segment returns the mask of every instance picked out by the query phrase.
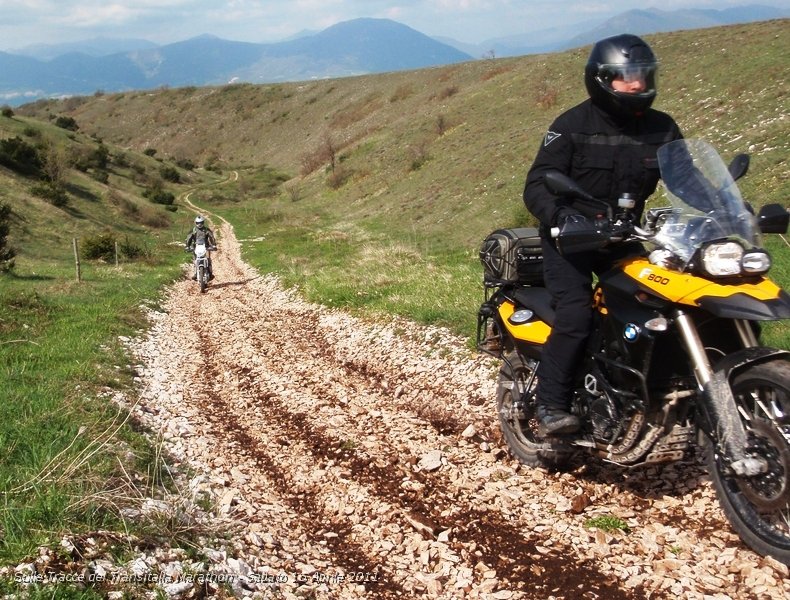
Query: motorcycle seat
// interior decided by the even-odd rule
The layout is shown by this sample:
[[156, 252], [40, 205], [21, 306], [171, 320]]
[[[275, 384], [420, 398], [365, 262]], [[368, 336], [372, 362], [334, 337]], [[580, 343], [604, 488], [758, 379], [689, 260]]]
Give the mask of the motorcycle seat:
[[555, 312], [552, 303], [552, 299], [550, 294], [546, 288], [540, 287], [519, 287], [513, 293], [513, 297], [518, 305], [531, 309], [539, 318], [550, 326], [554, 324]]

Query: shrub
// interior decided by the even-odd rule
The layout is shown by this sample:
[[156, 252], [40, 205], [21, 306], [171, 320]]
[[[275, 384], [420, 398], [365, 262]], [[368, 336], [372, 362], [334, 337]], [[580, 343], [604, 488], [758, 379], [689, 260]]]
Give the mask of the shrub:
[[447, 87], [440, 91], [437, 97], [440, 100], [444, 100], [449, 98], [457, 94], [459, 90], [457, 86], [453, 85]]
[[37, 174], [44, 165], [38, 151], [35, 147], [16, 136], [17, 137], [0, 140], [0, 163], [11, 169], [20, 173], [30, 175]]
[[107, 168], [110, 160], [110, 153], [108, 149], [104, 144], [100, 142], [91, 154], [90, 156], [92, 164], [90, 165], [94, 168], [103, 170]]
[[175, 183], [180, 183], [181, 179], [180, 175], [177, 169], [171, 166], [162, 166], [159, 171], [160, 174], [163, 179]]
[[46, 200], [54, 206], [60, 208], [67, 206], [69, 200], [65, 190], [60, 184], [49, 181], [34, 185], [31, 189], [31, 193]]
[[76, 150], [72, 156], [72, 163], [73, 167], [82, 172], [87, 172], [92, 169], [102, 171], [107, 169], [110, 159], [110, 154], [106, 146], [101, 142], [96, 148], [91, 149], [83, 147]]
[[78, 131], [79, 127], [74, 118], [66, 116], [60, 116], [55, 119], [55, 125], [61, 128], [72, 131]]
[[428, 149], [427, 142], [422, 142], [411, 147], [410, 150], [411, 155], [410, 170], [415, 171], [421, 168], [431, 158]]
[[146, 148], [143, 152], [146, 156], [153, 157], [157, 152], [157, 150], [153, 148]]
[[193, 171], [196, 167], [195, 163], [191, 160], [187, 158], [180, 158], [175, 161], [176, 165], [183, 169]]
[[92, 178], [98, 182], [103, 184], [107, 184], [109, 180], [109, 174], [105, 171], [99, 170], [95, 170], [90, 173], [91, 178]]
[[12, 118], [14, 116], [14, 112], [12, 108], [10, 106], [4, 105], [0, 110], [0, 114], [4, 117], [8, 118]]
[[169, 206], [174, 204], [175, 199], [175, 195], [162, 189], [153, 189], [145, 191], [143, 195], [153, 203]]
[[106, 234], [97, 234], [83, 238], [81, 244], [81, 253], [84, 258], [90, 260], [103, 260], [110, 261], [114, 260], [115, 254], [115, 239], [113, 235], [104, 233]]
[[113, 162], [119, 167], [124, 168], [131, 166], [129, 160], [126, 154], [122, 153], [118, 153], [112, 158]]
[[137, 258], [144, 258], [150, 256], [148, 249], [141, 245], [130, 240], [128, 236], [125, 236], [123, 240], [119, 244], [119, 251], [122, 256], [128, 259], [133, 260]]
[[339, 167], [331, 171], [327, 180], [329, 187], [335, 190], [341, 187], [350, 179], [353, 174], [351, 170]]
[[117, 243], [119, 257], [133, 260], [139, 258], [146, 258], [150, 256], [150, 252], [146, 247], [139, 243], [132, 241], [127, 235], [120, 241], [112, 233], [102, 233], [84, 237], [81, 242], [81, 253], [83, 257], [88, 260], [103, 260], [107, 262], [114, 262]]
[[6, 272], [12, 269], [14, 265], [15, 250], [8, 245], [7, 238], [10, 228], [9, 224], [11, 213], [11, 207], [0, 202], [0, 272]]

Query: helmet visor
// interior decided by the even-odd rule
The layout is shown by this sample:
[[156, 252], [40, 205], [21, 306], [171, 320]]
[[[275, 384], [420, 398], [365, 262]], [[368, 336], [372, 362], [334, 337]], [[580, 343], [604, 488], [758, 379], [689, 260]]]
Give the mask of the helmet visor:
[[601, 64], [598, 69], [598, 80], [608, 88], [619, 92], [615, 86], [620, 87], [614, 82], [621, 82], [630, 86], [635, 86], [635, 93], [655, 94], [657, 85], [657, 76], [658, 64], [654, 62], [648, 63], [629, 64], [625, 65], [621, 64]]

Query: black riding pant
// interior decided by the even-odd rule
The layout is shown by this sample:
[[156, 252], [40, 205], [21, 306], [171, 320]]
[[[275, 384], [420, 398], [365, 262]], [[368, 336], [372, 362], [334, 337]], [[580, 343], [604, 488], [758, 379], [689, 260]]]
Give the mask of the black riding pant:
[[544, 347], [538, 369], [537, 401], [544, 406], [569, 410], [576, 372], [580, 366], [585, 347], [591, 331], [593, 311], [592, 304], [592, 289], [593, 273], [600, 275], [613, 267], [616, 262], [625, 257], [644, 253], [642, 246], [636, 243], [620, 244], [611, 249], [562, 255], [558, 252], [554, 240], [543, 236], [542, 241], [545, 286], [551, 294], [555, 313], [554, 323], [549, 337]]

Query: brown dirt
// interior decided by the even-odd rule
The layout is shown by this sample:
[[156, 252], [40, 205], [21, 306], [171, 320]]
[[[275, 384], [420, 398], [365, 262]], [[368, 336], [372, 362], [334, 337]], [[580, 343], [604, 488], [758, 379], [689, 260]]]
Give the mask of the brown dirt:
[[[318, 598], [610, 598], [790, 598], [787, 568], [748, 551], [726, 523], [698, 460], [632, 471], [589, 460], [566, 474], [526, 468], [508, 456], [498, 434], [493, 400], [496, 365], [442, 329], [422, 327], [400, 319], [365, 320], [306, 302], [243, 262], [231, 226], [220, 225], [220, 251], [214, 254], [216, 278], [204, 295], [186, 278], [173, 286], [148, 335], [133, 345], [140, 361], [140, 401], [134, 409], [140, 420], [160, 434], [173, 460], [212, 480], [217, 513], [237, 524], [243, 533], [234, 534], [239, 558], [249, 567], [243, 592], [278, 598], [308, 592]], [[605, 532], [587, 526], [589, 518], [613, 514], [628, 523], [629, 531]], [[255, 583], [254, 578], [279, 573], [287, 579], [275, 589]]]

